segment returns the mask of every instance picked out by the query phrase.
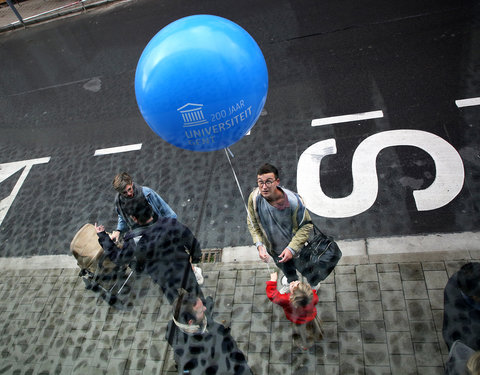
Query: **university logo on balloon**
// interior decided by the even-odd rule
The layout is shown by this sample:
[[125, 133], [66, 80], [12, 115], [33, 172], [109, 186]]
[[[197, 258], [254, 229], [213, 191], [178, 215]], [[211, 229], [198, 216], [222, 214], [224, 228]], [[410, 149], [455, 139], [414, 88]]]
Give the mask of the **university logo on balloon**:
[[135, 93], [140, 112], [151, 129], [169, 143], [181, 148], [196, 151], [212, 151], [228, 147], [242, 138], [253, 126], [260, 115], [266, 100], [268, 87], [268, 72], [263, 54], [254, 39], [240, 26], [224, 18], [210, 15], [196, 15], [180, 19], [166, 26], [155, 35], [145, 48], [138, 62], [135, 78]]

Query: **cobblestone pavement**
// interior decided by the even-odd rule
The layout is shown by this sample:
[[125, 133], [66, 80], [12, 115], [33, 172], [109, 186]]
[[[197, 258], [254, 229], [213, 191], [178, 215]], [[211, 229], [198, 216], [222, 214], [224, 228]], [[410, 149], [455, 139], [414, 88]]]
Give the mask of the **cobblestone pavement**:
[[[447, 351], [441, 335], [443, 311], [443, 289], [449, 277], [468, 260], [437, 260], [432, 256], [430, 261], [411, 261], [396, 263], [359, 264], [343, 259], [334, 272], [320, 286], [318, 311], [323, 322], [324, 339], [307, 352], [299, 352], [292, 346], [290, 322], [286, 320], [282, 309], [268, 300], [265, 293], [265, 282], [270, 275], [263, 263], [224, 263], [204, 265], [204, 294], [214, 297], [214, 320], [231, 327], [231, 333], [244, 353], [255, 374], [443, 374]], [[129, 283], [131, 291], [123, 296], [124, 304], [108, 305], [99, 294], [85, 288], [76, 268], [4, 270], [0, 283], [0, 374], [174, 374], [174, 363], [171, 351], [163, 336], [170, 316], [170, 308], [159, 289], [148, 277], [138, 275]]]

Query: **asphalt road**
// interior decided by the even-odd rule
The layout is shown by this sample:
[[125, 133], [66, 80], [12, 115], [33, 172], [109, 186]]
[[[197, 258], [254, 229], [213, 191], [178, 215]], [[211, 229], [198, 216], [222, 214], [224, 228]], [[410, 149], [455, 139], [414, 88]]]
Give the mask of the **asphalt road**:
[[[86, 222], [101, 222], [113, 230], [114, 222], [112, 178], [118, 171], [128, 170], [137, 182], [156, 189], [198, 237], [204, 248], [245, 245], [252, 243], [246, 228], [245, 208], [224, 151], [200, 153], [178, 149], [155, 135], [142, 119], [135, 101], [134, 78], [136, 65], [145, 45], [162, 27], [182, 17], [195, 14], [214, 14], [234, 21], [248, 31], [261, 47], [269, 70], [269, 92], [263, 114], [249, 135], [230, 147], [234, 155], [232, 162], [245, 197], [255, 185], [257, 166], [267, 161], [279, 166], [283, 186], [301, 191], [317, 224], [340, 240], [432, 233], [479, 231], [479, 130], [480, 106], [458, 106], [457, 100], [479, 97], [480, 11], [475, 1], [340, 2], [336, 1], [177, 1], [139, 0], [124, 3], [0, 35], [0, 252], [1, 256], [22, 256], [69, 253], [69, 244], [75, 232]], [[312, 126], [312, 120], [374, 112], [382, 116], [364, 120], [359, 115], [351, 121]], [[97, 149], [141, 143], [140, 150], [94, 157]], [[313, 155], [305, 150], [318, 145]], [[423, 198], [413, 195], [425, 189]]]

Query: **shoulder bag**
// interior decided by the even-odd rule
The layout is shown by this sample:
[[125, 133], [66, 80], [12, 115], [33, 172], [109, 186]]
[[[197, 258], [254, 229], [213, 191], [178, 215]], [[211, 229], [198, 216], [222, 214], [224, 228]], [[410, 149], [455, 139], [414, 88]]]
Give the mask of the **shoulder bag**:
[[294, 257], [295, 265], [297, 269], [307, 280], [311, 286], [314, 286], [328, 277], [329, 274], [331, 273], [342, 256], [342, 253], [336, 242], [330, 237], [322, 233], [319, 228], [313, 224], [313, 229], [309, 238], [301, 250], [296, 253]]

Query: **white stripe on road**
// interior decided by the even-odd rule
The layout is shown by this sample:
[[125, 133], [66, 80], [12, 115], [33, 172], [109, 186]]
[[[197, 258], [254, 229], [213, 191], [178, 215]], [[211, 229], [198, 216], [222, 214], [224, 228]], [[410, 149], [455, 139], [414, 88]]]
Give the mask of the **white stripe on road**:
[[324, 125], [340, 123], [356, 121], [372, 119], [377, 118], [381, 118], [384, 116], [382, 110], [374, 111], [354, 114], [338, 116], [315, 119], [312, 120], [311, 126], [320, 126]]
[[470, 98], [466, 99], [456, 100], [455, 103], [459, 108], [464, 107], [480, 105], [480, 97], [475, 97], [477, 98]]
[[142, 145], [140, 142], [139, 144], [135, 144], [122, 146], [115, 147], [102, 149], [97, 149], [94, 154], [94, 156], [104, 155], [118, 153], [133, 151], [141, 149]]

